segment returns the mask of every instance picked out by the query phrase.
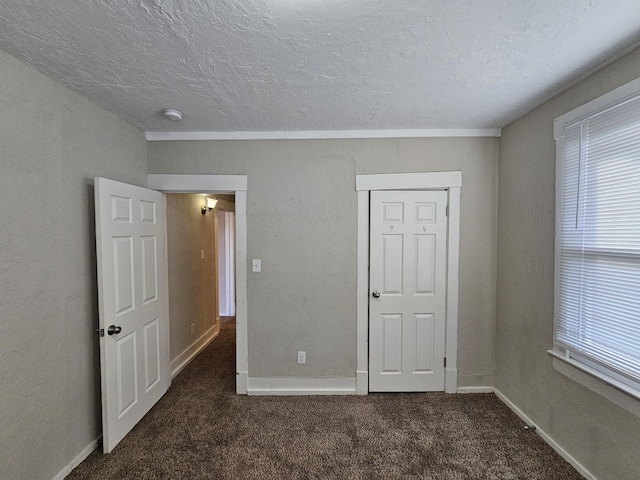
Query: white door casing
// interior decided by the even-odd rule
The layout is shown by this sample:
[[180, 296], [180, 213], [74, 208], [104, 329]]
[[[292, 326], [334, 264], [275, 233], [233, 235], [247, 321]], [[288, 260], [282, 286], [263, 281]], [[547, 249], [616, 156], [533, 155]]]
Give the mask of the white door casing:
[[443, 191], [372, 191], [370, 202], [370, 238], [369, 391], [444, 391], [445, 312], [446, 298], [446, 242], [447, 222], [446, 215], [447, 193]]
[[163, 193], [102, 178], [95, 178], [97, 267], [98, 271], [100, 346], [102, 399], [103, 451], [108, 454], [166, 392], [170, 384], [168, 303], [165, 200]]
[[356, 175], [356, 190], [358, 194], [357, 265], [356, 339], [356, 394], [365, 395], [369, 392], [369, 224], [370, 192], [390, 190], [446, 190], [448, 195], [448, 205], [449, 209], [447, 235], [446, 287], [447, 291], [446, 309], [445, 348], [446, 365], [445, 372], [445, 393], [457, 393], [457, 346], [459, 259], [460, 225], [460, 204], [462, 184], [462, 171], [444, 171], [442, 172], [430, 172], [391, 174], [374, 174]]
[[235, 282], [236, 304], [236, 394], [247, 394], [248, 388], [248, 364], [247, 303], [247, 175], [198, 175], [176, 174], [147, 174], [147, 183], [149, 187], [166, 193], [230, 193], [235, 195]]

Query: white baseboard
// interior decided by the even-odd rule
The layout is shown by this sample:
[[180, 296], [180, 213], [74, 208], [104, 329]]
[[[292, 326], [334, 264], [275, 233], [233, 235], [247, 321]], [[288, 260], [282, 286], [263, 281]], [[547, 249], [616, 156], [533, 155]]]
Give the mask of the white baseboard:
[[351, 395], [356, 394], [356, 378], [318, 378], [296, 377], [274, 377], [268, 378], [264, 377], [262, 378], [248, 378], [248, 395]]
[[477, 393], [493, 393], [495, 392], [495, 388], [490, 386], [469, 386], [465, 387], [458, 387], [457, 392], [458, 393], [464, 394]]
[[75, 457], [60, 471], [51, 478], [51, 480], [62, 480], [77, 466], [81, 463], [98, 447], [98, 443], [101, 437], [101, 436], [94, 440], [88, 445]]
[[494, 388], [494, 394], [528, 425], [535, 426], [536, 428], [536, 433], [560, 455], [568, 462], [582, 475], [588, 480], [597, 480], [597, 478], [590, 472], [563, 448], [552, 438], [545, 432], [541, 429], [521, 410], [503, 394], [498, 390]]
[[192, 360], [218, 336], [220, 332], [219, 327], [217, 330], [215, 326], [208, 330], [199, 338], [175, 358], [170, 362], [171, 378], [174, 379]]

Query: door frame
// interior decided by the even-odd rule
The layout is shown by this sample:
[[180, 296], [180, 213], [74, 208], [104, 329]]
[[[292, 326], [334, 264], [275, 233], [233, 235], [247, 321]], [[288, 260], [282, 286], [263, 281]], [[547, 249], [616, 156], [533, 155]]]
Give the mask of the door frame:
[[357, 265], [356, 342], [356, 394], [368, 395], [369, 366], [368, 361], [369, 327], [369, 243], [370, 239], [369, 214], [370, 192], [389, 190], [447, 190], [448, 196], [447, 254], [446, 279], [447, 291], [445, 329], [445, 355], [447, 364], [445, 370], [445, 393], [457, 393], [457, 344], [459, 265], [460, 215], [460, 198], [462, 183], [462, 171], [446, 171], [444, 172], [432, 172], [389, 174], [376, 174], [356, 175], [356, 189], [358, 196]]
[[[216, 252], [217, 260], [217, 281], [218, 279], [217, 292], [218, 297], [217, 314], [218, 318], [221, 316], [220, 309], [222, 294], [221, 285], [224, 285], [225, 303], [227, 308], [224, 316], [229, 316], [229, 310], [235, 313], [235, 274], [233, 266], [235, 265], [235, 249], [230, 249], [230, 244], [235, 245], [235, 211], [221, 209], [217, 211], [225, 218], [222, 224], [223, 232], [220, 231], [220, 218], [217, 218], [216, 226], [217, 244]], [[221, 233], [224, 237], [224, 249], [220, 248], [220, 239]], [[224, 278], [220, 278], [221, 266], [224, 262]], [[231, 228], [229, 220], [232, 215], [234, 228]], [[234, 308], [228, 308], [231, 304]]]
[[248, 374], [247, 298], [247, 220], [246, 216], [247, 194], [247, 175], [193, 175], [171, 174], [147, 174], [147, 188], [157, 190], [163, 193], [229, 193], [235, 195], [235, 216], [236, 224], [235, 247], [236, 311], [236, 394], [247, 394]]

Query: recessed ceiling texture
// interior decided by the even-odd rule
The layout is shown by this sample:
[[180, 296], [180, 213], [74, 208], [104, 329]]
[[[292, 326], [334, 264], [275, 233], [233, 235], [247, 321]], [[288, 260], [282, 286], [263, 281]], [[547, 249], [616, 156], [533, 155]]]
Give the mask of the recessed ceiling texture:
[[[412, 129], [499, 129], [581, 78], [622, 55], [640, 42], [640, 3], [636, 0], [439, 0], [43, 0], [0, 0], [0, 47], [147, 132], [237, 132]], [[169, 122], [161, 113], [167, 106], [185, 113], [182, 122]]]

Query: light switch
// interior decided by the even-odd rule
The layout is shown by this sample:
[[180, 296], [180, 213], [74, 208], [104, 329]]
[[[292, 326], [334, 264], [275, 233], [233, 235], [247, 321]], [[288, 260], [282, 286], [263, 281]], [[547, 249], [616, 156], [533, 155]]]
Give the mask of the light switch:
[[204, 259], [205, 257], [205, 251], [203, 248], [201, 251], [201, 259]]
[[259, 259], [253, 259], [252, 264], [252, 271], [255, 272], [261, 272], [261, 260]]

